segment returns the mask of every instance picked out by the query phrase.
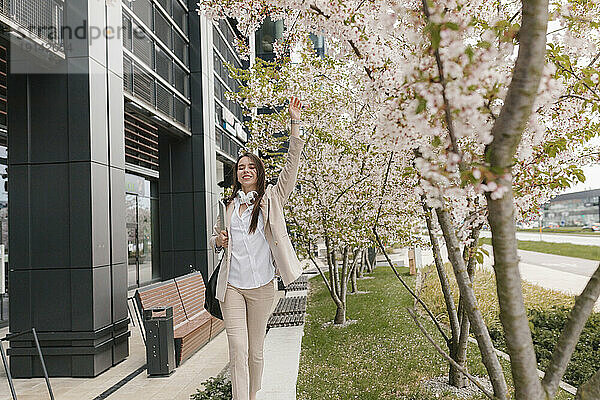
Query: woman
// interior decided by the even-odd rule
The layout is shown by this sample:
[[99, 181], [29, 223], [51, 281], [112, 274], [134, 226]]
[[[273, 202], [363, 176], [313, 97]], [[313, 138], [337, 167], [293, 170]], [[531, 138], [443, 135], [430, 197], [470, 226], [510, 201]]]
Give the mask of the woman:
[[263, 346], [267, 323], [272, 307], [275, 294], [275, 272], [279, 274], [286, 286], [297, 279], [302, 270], [286, 230], [283, 207], [295, 186], [300, 156], [304, 143], [299, 134], [299, 128], [302, 104], [293, 96], [290, 101], [291, 131], [287, 161], [279, 176], [277, 184], [265, 188], [265, 172], [263, 163], [255, 154], [247, 153], [239, 157], [236, 164], [237, 177], [233, 193], [227, 200], [225, 230], [219, 232], [216, 225], [210, 242], [216, 251], [226, 247], [225, 259], [220, 269], [217, 280], [216, 297], [220, 301], [229, 345], [233, 400], [256, 400], [256, 394], [261, 387], [263, 367]]

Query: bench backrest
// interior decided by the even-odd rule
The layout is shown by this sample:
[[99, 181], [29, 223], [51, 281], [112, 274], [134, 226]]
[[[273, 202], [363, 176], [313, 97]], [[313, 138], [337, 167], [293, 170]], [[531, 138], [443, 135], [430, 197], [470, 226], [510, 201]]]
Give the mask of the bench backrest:
[[169, 306], [173, 308], [173, 325], [175, 329], [181, 324], [187, 322], [186, 314], [179, 293], [175, 280], [172, 279], [167, 281], [161, 282], [141, 288], [137, 290], [135, 296], [141, 309], [146, 309], [154, 307], [167, 307]]
[[201, 272], [196, 272], [175, 279], [175, 282], [178, 288], [180, 296], [182, 300], [183, 307], [188, 319], [191, 319], [205, 311], [204, 307], [205, 295], [205, 285]]

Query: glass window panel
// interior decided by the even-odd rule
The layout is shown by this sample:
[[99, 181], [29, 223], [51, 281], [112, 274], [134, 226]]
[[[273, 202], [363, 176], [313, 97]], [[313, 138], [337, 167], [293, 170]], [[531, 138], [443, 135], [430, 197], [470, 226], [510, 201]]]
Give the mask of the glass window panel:
[[139, 277], [140, 285], [150, 282], [152, 279], [152, 221], [150, 198], [138, 196], [138, 246], [139, 268]]
[[157, 0], [158, 4], [159, 4], [169, 13], [171, 13], [171, 0]]
[[133, 52], [141, 61], [145, 63], [149, 66], [152, 66], [152, 41], [144, 31], [140, 28], [134, 25], [133, 28]]
[[175, 64], [174, 67], [174, 85], [177, 90], [183, 94], [187, 96], [186, 89], [186, 80], [188, 79], [188, 75], [186, 73], [179, 65]]
[[167, 47], [171, 47], [172, 35], [172, 30], [171, 25], [163, 15], [157, 8], [154, 12], [155, 14], [155, 22], [154, 31], [157, 36]]
[[188, 46], [184, 38], [179, 35], [178, 33], [174, 32], [173, 43], [173, 51], [176, 56], [187, 65], [188, 60], [187, 56]]
[[168, 55], [157, 46], [156, 45], [155, 58], [155, 69], [158, 74], [163, 78], [170, 83], [172, 82], [172, 60], [169, 55]]
[[123, 45], [126, 49], [131, 50], [132, 48], [132, 25], [130, 17], [129, 17], [124, 14], [123, 17]]
[[133, 11], [148, 27], [152, 28], [152, 5], [150, 0], [136, 0], [132, 3], [133, 5]]
[[173, 12], [172, 16], [176, 24], [186, 33], [187, 33], [187, 13], [182, 5], [176, 0], [174, 0], [173, 3]]

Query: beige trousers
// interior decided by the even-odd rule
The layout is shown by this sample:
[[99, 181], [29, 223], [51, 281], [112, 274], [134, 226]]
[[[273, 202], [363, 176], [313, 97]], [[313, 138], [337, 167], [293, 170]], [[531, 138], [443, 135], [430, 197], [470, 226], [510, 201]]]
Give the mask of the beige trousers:
[[228, 340], [233, 400], [248, 400], [250, 392], [256, 393], [261, 387], [263, 368], [263, 347], [267, 323], [271, 312], [275, 294], [275, 278], [268, 283], [258, 288], [246, 289], [236, 288], [228, 283], [225, 294], [224, 302], [220, 302], [225, 327]]

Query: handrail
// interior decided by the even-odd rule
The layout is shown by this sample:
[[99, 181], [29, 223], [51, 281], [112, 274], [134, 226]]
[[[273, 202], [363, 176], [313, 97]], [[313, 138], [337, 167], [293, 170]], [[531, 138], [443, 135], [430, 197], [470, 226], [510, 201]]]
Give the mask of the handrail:
[[43, 357], [37, 334], [35, 328], [31, 328], [31, 330], [20, 332], [12, 334], [7, 334], [4, 338], [0, 339], [0, 353], [7, 376], [13, 400], [17, 400], [17, 396], [15, 391], [11, 374], [9, 369], [5, 352], [1, 341], [9, 341], [17, 337], [27, 334], [31, 332], [33, 336], [36, 346], [44, 375], [48, 390], [51, 400], [54, 400], [54, 397], [46, 366]]

